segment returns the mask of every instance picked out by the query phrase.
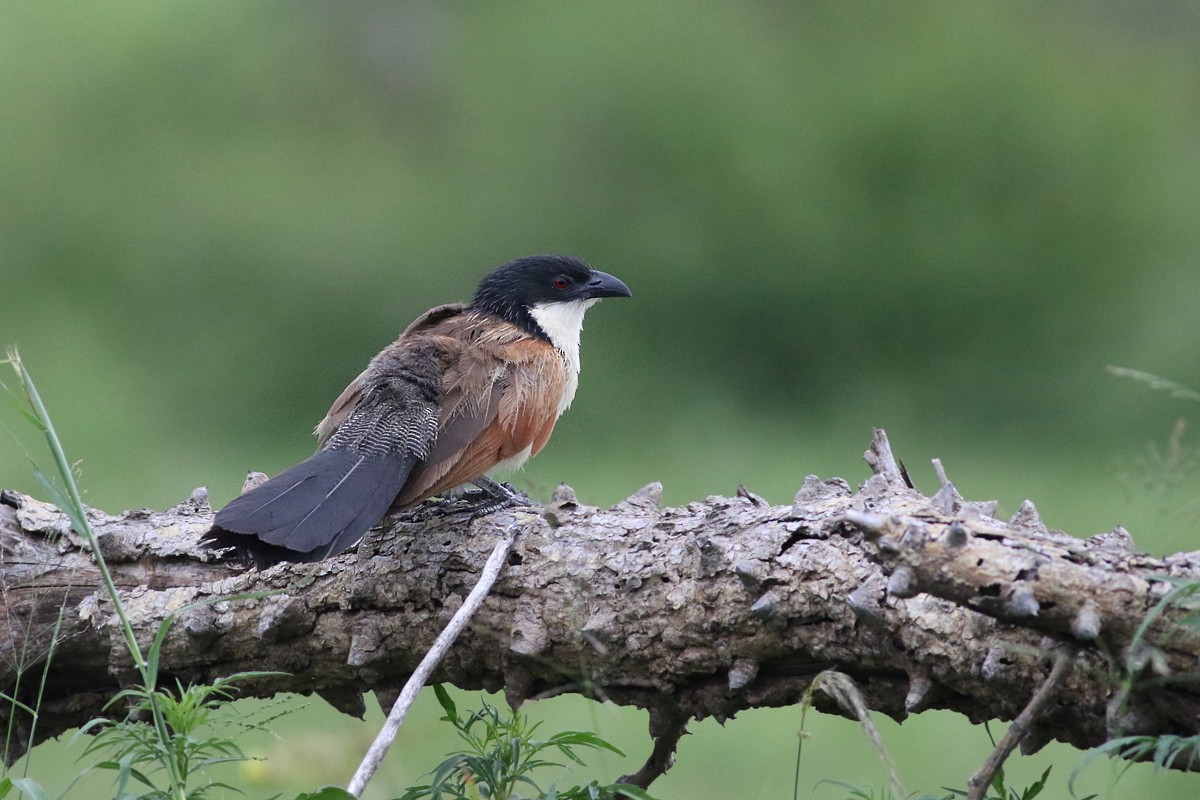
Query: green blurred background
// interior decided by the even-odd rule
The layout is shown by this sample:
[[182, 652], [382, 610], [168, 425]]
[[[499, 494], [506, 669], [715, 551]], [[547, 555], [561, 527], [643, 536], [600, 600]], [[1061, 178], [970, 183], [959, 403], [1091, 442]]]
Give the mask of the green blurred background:
[[[487, 268], [524, 253], [569, 251], [627, 280], [635, 299], [606, 302], [589, 314], [581, 392], [550, 446], [516, 481], [538, 497], [565, 479], [589, 502], [608, 505], [657, 479], [673, 505], [745, 485], [784, 504], [809, 472], [859, 482], [872, 426], [885, 427], [922, 489], [935, 489], [929, 458], [941, 457], [964, 495], [998, 499], [1005, 514], [1032, 497], [1050, 525], [1084, 536], [1125, 524], [1142, 548], [1158, 553], [1196, 548], [1191, 437], [1170, 452], [1167, 433], [1196, 406], [1104, 372], [1106, 363], [1135, 367], [1199, 386], [1200, 282], [1200, 6], [1189, 3], [722, 3], [152, 2], [7, 2], [0, 12], [0, 343], [21, 346], [94, 504], [105, 509], [171, 505], [206, 484], [216, 505], [233, 497], [247, 468], [276, 472], [312, 451], [308, 432], [346, 382], [420, 310], [468, 295]], [[674, 770], [655, 787], [663, 798], [790, 796], [799, 712], [789, 708], [694, 726]], [[254, 796], [344, 782], [374, 729], [314, 703], [260, 743], [269, 760], [234, 776]], [[885, 731], [910, 788], [962, 785], [989, 749], [985, 733], [948, 714], [927, 714]], [[885, 777], [853, 723], [813, 716], [803, 792], [823, 777], [879, 787]], [[640, 759], [648, 748], [642, 714], [563, 698], [533, 708], [557, 726], [594, 728]], [[428, 697], [373, 796], [415, 781], [450, 745]], [[1083, 787], [1111, 798], [1195, 798], [1200, 782], [1138, 768], [1114, 785], [1106, 766], [1090, 766]], [[0, 485], [40, 493], [21, 446], [41, 460], [41, 446], [15, 414], [6, 414]], [[1080, 754], [1059, 746], [1013, 767], [1019, 779], [1055, 763], [1059, 797]], [[73, 756], [45, 748], [34, 754], [34, 774], [74, 772]], [[590, 774], [611, 779], [627, 765], [607, 760]]]

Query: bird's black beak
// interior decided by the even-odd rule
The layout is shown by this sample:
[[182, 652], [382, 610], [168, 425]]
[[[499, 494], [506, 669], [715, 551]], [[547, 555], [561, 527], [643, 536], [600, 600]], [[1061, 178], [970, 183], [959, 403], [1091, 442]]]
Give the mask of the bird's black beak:
[[593, 269], [591, 277], [585, 287], [586, 297], [593, 298], [616, 297], [631, 297], [631, 292], [624, 282], [612, 275]]

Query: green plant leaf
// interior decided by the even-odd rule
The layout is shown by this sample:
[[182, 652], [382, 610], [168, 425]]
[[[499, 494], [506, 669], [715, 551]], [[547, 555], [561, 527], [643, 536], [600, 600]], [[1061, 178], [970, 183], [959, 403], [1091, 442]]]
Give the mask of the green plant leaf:
[[1031, 800], [1041, 794], [1045, 786], [1053, 766], [1046, 768], [1039, 779], [1029, 786], [1021, 795], [1021, 800]]
[[[37, 715], [36, 710], [6, 693], [0, 691], [0, 701], [7, 703], [27, 713], [36, 719]], [[4, 784], [0, 781], [0, 789], [3, 789]], [[5, 796], [0, 793], [0, 800]]]
[[457, 723], [459, 719], [456, 706], [449, 694], [442, 684], [434, 684], [433, 687], [437, 700], [445, 712], [443, 719], [452, 723]]
[[[15, 788], [27, 796], [31, 800], [46, 800], [46, 795], [44, 789], [35, 780], [28, 778], [21, 778], [13, 780], [6, 778], [3, 783], [8, 784], [10, 788]], [[9, 789], [5, 791], [0, 797], [7, 797]]]
[[621, 756], [626, 754], [611, 743], [594, 733], [586, 731], [567, 731], [554, 735], [549, 741], [556, 746], [569, 745], [583, 746], [606, 750]]

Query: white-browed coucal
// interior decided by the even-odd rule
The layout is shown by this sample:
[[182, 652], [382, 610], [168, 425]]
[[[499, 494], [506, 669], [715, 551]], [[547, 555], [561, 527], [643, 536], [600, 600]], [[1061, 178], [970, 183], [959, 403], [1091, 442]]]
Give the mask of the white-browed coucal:
[[523, 258], [498, 267], [482, 279], [471, 303], [441, 305], [422, 314], [341, 393], [316, 429], [320, 447], [313, 456], [236, 498], [218, 512], [203, 542], [211, 548], [232, 547], [261, 566], [279, 561], [315, 561], [345, 551], [388, 513], [473, 483], [507, 501], [513, 498], [486, 476], [498, 468], [517, 468], [544, 447], [559, 417], [573, 401], [579, 379], [579, 339], [585, 310], [603, 297], [631, 296], [625, 283], [570, 256], [548, 255]]

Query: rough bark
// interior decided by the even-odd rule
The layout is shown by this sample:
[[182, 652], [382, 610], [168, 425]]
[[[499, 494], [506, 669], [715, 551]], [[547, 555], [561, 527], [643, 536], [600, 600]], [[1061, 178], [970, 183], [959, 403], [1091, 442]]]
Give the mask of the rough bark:
[[[842, 479], [807, 478], [792, 505], [772, 506], [747, 491], [661, 510], [659, 486], [652, 484], [609, 510], [585, 506], [564, 485], [545, 508], [502, 512], [472, 521], [431, 508], [404, 515], [367, 537], [355, 552], [314, 565], [279, 565], [261, 573], [215, 559], [195, 546], [213, 516], [203, 489], [169, 512], [90, 513], [140, 640], [148, 644], [165, 618], [176, 615], [161, 656], [162, 671], [187, 683], [249, 669], [289, 672], [251, 684], [253, 694], [317, 693], [345, 712], [362, 712], [364, 691], [377, 691], [386, 707], [469, 589], [500, 530], [517, 530], [517, 544], [495, 589], [434, 677], [465, 688], [503, 689], [512, 702], [572, 690], [651, 710], [651, 733], [660, 739], [643, 779], [664, 769], [687, 719], [731, 716], [743, 709], [796, 703], [814, 676], [831, 667], [855, 679], [869, 707], [898, 719], [925, 709], [953, 709], [976, 721], [1016, 718], [1046, 677], [1063, 642], [1079, 649], [1053, 698], [1027, 726], [1021, 748], [1032, 752], [1052, 738], [1088, 748], [1117, 733], [1198, 733], [1200, 698], [1196, 685], [1170, 679], [1196, 670], [1200, 640], [1179, 624], [1188, 609], [1161, 601], [1173, 587], [1164, 578], [1200, 579], [1200, 552], [1155, 559], [1135, 551], [1123, 530], [1084, 540], [1046, 529], [1029, 502], [1008, 522], [994, 518], [994, 504], [965, 502], [948, 481], [930, 498], [911, 488], [880, 433], [866, 457], [874, 472], [856, 493]], [[52, 640], [55, 646], [37, 729], [39, 740], [88, 720], [133, 672], [109, 601], [100, 590], [92, 557], [56, 508], [8, 491], [0, 499], [0, 545], [5, 634], [0, 687], [30, 701]], [[219, 600], [247, 592], [271, 592], [253, 599]], [[1122, 680], [1152, 673], [1153, 681]]]

